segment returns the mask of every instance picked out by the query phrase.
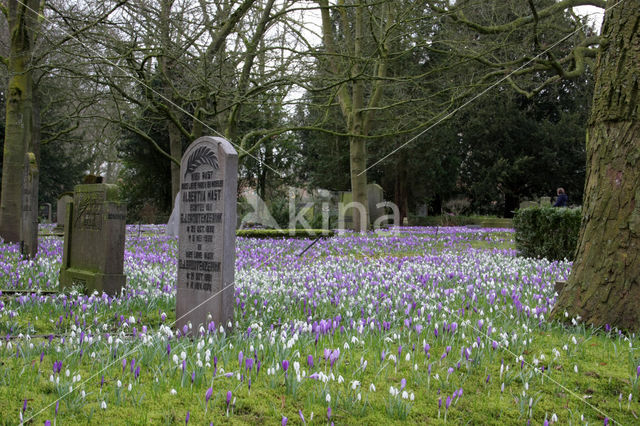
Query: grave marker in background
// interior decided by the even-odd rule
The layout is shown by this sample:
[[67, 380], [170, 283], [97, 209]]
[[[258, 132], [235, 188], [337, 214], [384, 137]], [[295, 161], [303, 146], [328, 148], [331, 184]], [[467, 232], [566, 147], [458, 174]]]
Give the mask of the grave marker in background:
[[73, 201], [73, 193], [68, 192], [63, 194], [59, 197], [57, 201], [56, 218], [57, 226], [54, 228], [54, 232], [61, 232], [64, 230], [64, 226], [66, 218], [67, 205]]
[[28, 258], [35, 258], [38, 247], [38, 178], [39, 172], [34, 152], [27, 152], [25, 158], [25, 167], [23, 177], [22, 221], [21, 222], [21, 253]]
[[119, 201], [118, 186], [109, 184], [84, 184], [75, 186], [73, 201], [66, 205], [66, 211], [64, 247], [60, 276], [60, 288], [76, 285], [80, 285], [86, 288], [89, 293], [95, 290], [112, 295], [118, 294], [127, 280], [123, 272], [126, 214], [126, 205]]
[[371, 224], [375, 224], [376, 220], [386, 214], [384, 207], [378, 207], [378, 204], [384, 202], [384, 192], [382, 187], [376, 183], [372, 183], [367, 185], [367, 192], [369, 215], [370, 220]]
[[191, 322], [194, 334], [201, 323], [205, 328], [210, 321], [214, 321], [217, 327], [221, 325], [227, 327], [227, 322], [233, 319], [234, 305], [235, 241], [238, 155], [229, 142], [222, 138], [205, 136], [192, 143], [182, 157], [181, 168], [178, 273], [176, 303], [176, 326], [181, 330]]
[[46, 224], [52, 223], [52, 207], [51, 203], [43, 203], [40, 207], [39, 217], [42, 219], [43, 223], [48, 223]]

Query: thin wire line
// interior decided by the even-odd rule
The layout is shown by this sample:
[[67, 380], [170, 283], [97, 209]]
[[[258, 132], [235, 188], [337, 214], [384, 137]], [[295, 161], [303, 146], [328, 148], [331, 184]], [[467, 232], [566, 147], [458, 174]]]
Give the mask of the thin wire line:
[[[90, 381], [105, 371], [113, 365], [119, 362], [124, 358], [137, 351], [142, 346], [143, 342], [139, 342], [136, 346], [95, 373], [70, 391], [62, 395], [58, 398], [50, 403], [27, 419], [25, 422], [29, 421], [36, 417], [59, 401]], [[234, 285], [236, 281], [233, 281], [225, 286], [217, 292], [189, 310], [169, 324], [168, 327], [172, 327], [174, 325], [180, 320], [192, 312], [219, 295], [226, 290]], [[284, 249], [279, 252], [271, 256], [254, 268], [263, 266], [274, 258], [284, 253], [287, 249]]]
[[[392, 151], [358, 174], [357, 176], [361, 175], [377, 165], [423, 135], [443, 121], [451, 117], [464, 108], [509, 78], [515, 73], [519, 71], [561, 43], [579, 32], [589, 25], [587, 22], [552, 45], [503, 77], [455, 109], [439, 119], [435, 122], [400, 146]], [[620, 0], [610, 7], [604, 9], [605, 13], [622, 3], [625, 0]]]
[[[167, 97], [133, 75], [131, 79], [137, 82], [150, 91], [195, 121], [201, 124], [217, 135], [227, 140], [228, 140], [224, 135], [201, 120], [182, 107], [177, 104]], [[98, 58], [102, 60], [122, 72], [126, 75], [126, 70], [102, 55], [95, 49], [86, 45], [76, 36], [67, 31], [67, 35], [72, 39], [76, 40], [83, 47], [94, 54]], [[230, 143], [240, 151], [242, 151], [247, 155], [255, 160], [261, 165], [269, 169], [277, 175], [282, 178], [283, 174], [279, 172], [253, 155], [241, 146], [229, 140]], [[21, 0], [17, 0], [19, 4], [20, 4], [32, 12], [37, 14], [38, 12], [26, 4]], [[44, 15], [40, 15], [45, 20], [52, 24], [56, 24], [52, 20]]]
[[[532, 369], [546, 378], [585, 404], [611, 421], [615, 423], [622, 424], [615, 420], [604, 412], [590, 403], [568, 388], [551, 377], [544, 371], [540, 371], [533, 365], [526, 361], [523, 356], [522, 362]], [[496, 339], [491, 338], [487, 333], [480, 330], [471, 323], [468, 325], [475, 331], [492, 342]], [[520, 357], [517, 355], [506, 346], [500, 345], [500, 348], [504, 351], [512, 355], [517, 361]], [[462, 324], [465, 320], [458, 315], [455, 311], [451, 310], [448, 313], [456, 317]]]

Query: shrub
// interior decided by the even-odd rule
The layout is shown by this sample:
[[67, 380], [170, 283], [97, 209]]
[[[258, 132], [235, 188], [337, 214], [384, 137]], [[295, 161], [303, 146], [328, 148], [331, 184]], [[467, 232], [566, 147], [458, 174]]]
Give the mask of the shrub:
[[265, 239], [270, 238], [315, 238], [324, 236], [329, 237], [334, 235], [334, 232], [330, 230], [314, 229], [242, 229], [236, 231], [236, 237], [259, 238]]
[[581, 212], [580, 208], [531, 207], [516, 211], [513, 221], [515, 232], [516, 247], [522, 256], [540, 258], [545, 257], [550, 260], [573, 259], [577, 244], [581, 220]]
[[441, 216], [410, 216], [410, 220], [409, 222], [411, 226], [478, 226], [490, 228], [513, 228], [512, 219], [501, 218], [488, 216], [461, 216], [443, 215]]

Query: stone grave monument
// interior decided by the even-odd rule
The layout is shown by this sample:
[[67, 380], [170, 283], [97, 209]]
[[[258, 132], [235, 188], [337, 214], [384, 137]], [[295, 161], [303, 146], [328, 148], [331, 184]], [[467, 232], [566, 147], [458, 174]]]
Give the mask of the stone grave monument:
[[367, 192], [369, 215], [370, 223], [375, 224], [376, 220], [384, 215], [385, 211], [384, 207], [376, 207], [384, 201], [383, 187], [377, 184], [373, 183], [367, 185]]
[[22, 215], [21, 226], [21, 243], [20, 245], [21, 253], [28, 258], [32, 258], [36, 255], [38, 247], [38, 177], [39, 171], [37, 166], [35, 154], [31, 152], [27, 152], [25, 158], [25, 165], [23, 177]]
[[519, 205], [519, 209], [524, 209], [532, 207], [538, 207], [539, 205], [537, 202], [533, 201], [521, 201]]
[[117, 185], [108, 184], [82, 184], [75, 187], [72, 201], [66, 205], [66, 216], [64, 232], [64, 246], [60, 277], [60, 289], [75, 285], [82, 285], [89, 293], [95, 290], [112, 295], [118, 294], [127, 280], [123, 272], [126, 214], [126, 205], [119, 200]]
[[234, 307], [235, 239], [237, 190], [238, 154], [227, 140], [217, 137], [206, 136], [198, 139], [191, 144], [182, 157], [181, 168], [178, 269], [176, 304], [176, 327], [182, 331], [187, 324], [192, 323], [192, 333], [196, 333], [200, 325], [206, 326], [214, 320], [216, 327], [222, 325], [226, 328], [228, 322], [233, 319]]
[[174, 206], [173, 208], [165, 230], [165, 235], [171, 237], [179, 237], [179, 228], [180, 206], [180, 193], [179, 191], [175, 198], [174, 202]]
[[52, 207], [51, 203], [42, 203], [44, 204], [40, 205], [40, 209], [39, 216], [43, 222], [44, 223], [48, 223], [46, 224], [52, 223]]
[[551, 205], [551, 197], [547, 197], [549, 196], [545, 197], [541, 197], [540, 200], [540, 206], [543, 207], [550, 207]]
[[64, 225], [66, 218], [67, 205], [73, 201], [73, 192], [66, 192], [61, 195], [57, 200], [56, 219], [57, 224], [53, 231], [58, 233], [62, 233], [64, 229]]

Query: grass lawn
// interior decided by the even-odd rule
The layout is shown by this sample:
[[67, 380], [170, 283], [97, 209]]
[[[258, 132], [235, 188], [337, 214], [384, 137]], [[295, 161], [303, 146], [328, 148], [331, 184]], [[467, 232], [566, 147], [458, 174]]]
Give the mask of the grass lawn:
[[404, 228], [398, 233], [343, 234], [324, 239], [299, 256], [312, 240], [238, 238], [236, 251], [235, 324], [194, 324], [187, 338], [172, 327], [175, 317], [176, 240], [164, 236], [162, 227], [128, 228], [125, 256], [126, 287], [118, 297], [78, 292], [51, 294], [37, 290], [56, 290], [63, 240], [53, 237], [41, 237], [39, 254], [34, 261], [20, 261], [18, 246], [0, 245], [0, 378], [0, 424], [186, 424], [434, 424], [555, 424], [638, 424], [640, 359], [638, 338], [612, 330], [593, 330], [575, 319], [572, 327], [545, 320], [555, 301], [554, 282], [568, 277], [571, 263], [521, 258], [513, 250], [513, 232], [502, 229], [455, 228]]

